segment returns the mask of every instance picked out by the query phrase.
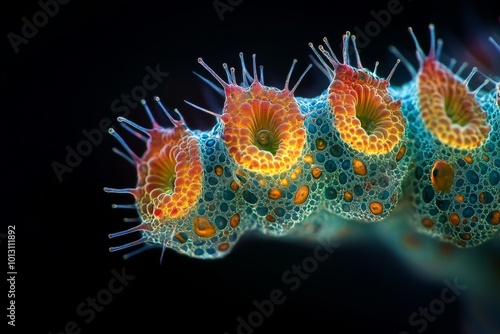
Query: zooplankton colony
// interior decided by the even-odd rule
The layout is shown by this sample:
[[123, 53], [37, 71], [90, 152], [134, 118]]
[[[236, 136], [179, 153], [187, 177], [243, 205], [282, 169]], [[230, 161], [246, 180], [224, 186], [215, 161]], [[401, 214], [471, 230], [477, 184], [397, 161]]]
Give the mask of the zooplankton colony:
[[[141, 157], [133, 152], [114, 129], [108, 130], [122, 145], [126, 153], [114, 150], [137, 168], [137, 185], [126, 189], [104, 188], [107, 192], [132, 194], [136, 204], [114, 207], [137, 209], [139, 225], [126, 230], [111, 234], [113, 238], [136, 232], [142, 234], [139, 240], [109, 249], [115, 251], [142, 244], [146, 247], [157, 246], [198, 258], [219, 258], [227, 255], [245, 232], [255, 229], [270, 236], [284, 236], [302, 228], [314, 213], [324, 212], [328, 218], [322, 224], [334, 224], [340, 219], [383, 224], [401, 203], [411, 203], [404, 215], [411, 215], [414, 229], [462, 248], [480, 245], [497, 234], [500, 221], [500, 85], [497, 79], [487, 77], [483, 84], [473, 90], [468, 87], [473, 75], [481, 75], [476, 68], [462, 78], [463, 66], [457, 70], [440, 62], [442, 41], [435, 38], [434, 26], [430, 25], [430, 51], [425, 54], [410, 27], [410, 34], [416, 44], [417, 69], [393, 47], [393, 53], [400, 58], [412, 75], [412, 80], [398, 87], [389, 86], [396, 65], [385, 79], [363, 66], [356, 48], [355, 37], [348, 32], [343, 36], [342, 60], [337, 57], [325, 37], [321, 46], [309, 45], [315, 55], [315, 63], [331, 81], [323, 93], [313, 99], [294, 96], [295, 90], [311, 64], [293, 86], [289, 86], [295, 59], [282, 89], [264, 85], [263, 66], [257, 67], [255, 54], [250, 72], [240, 52], [242, 77], [238, 79], [234, 68], [223, 63], [226, 79], [222, 78], [199, 57], [199, 62], [223, 88], [203, 78], [226, 98], [221, 114], [189, 104], [216, 117], [216, 125], [209, 131], [189, 129], [178, 111], [175, 119], [156, 97], [156, 100], [174, 126], [166, 129], [159, 125], [145, 101], [141, 102], [153, 125], [149, 129], [122, 117], [117, 118], [124, 128], [146, 142], [147, 148]], [[349, 47], [353, 47], [356, 66], [351, 65]]]

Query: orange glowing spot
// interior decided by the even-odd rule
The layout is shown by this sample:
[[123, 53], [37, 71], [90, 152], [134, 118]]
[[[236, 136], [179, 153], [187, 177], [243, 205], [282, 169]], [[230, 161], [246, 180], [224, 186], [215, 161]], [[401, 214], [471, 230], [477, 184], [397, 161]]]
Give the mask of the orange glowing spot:
[[290, 184], [289, 183], [288, 179], [282, 179], [280, 182], [281, 185], [285, 187], [286, 187]]
[[454, 226], [458, 226], [460, 223], [460, 217], [456, 214], [454, 213], [450, 215], [449, 219], [450, 223]]
[[193, 219], [193, 225], [194, 231], [198, 236], [206, 238], [210, 238], [216, 234], [216, 229], [214, 225], [210, 223], [208, 219], [202, 216], [198, 216]]
[[271, 222], [275, 222], [276, 220], [276, 218], [274, 216], [270, 215], [266, 215], [265, 217], [267, 221]]
[[365, 175], [367, 174], [367, 170], [365, 164], [361, 160], [353, 159], [352, 164], [355, 174], [360, 175]]
[[431, 171], [430, 175], [430, 179], [435, 190], [439, 192], [449, 192], [453, 184], [454, 178], [454, 170], [452, 166], [448, 162], [441, 160], [437, 160], [434, 164]]
[[424, 227], [428, 228], [432, 228], [434, 224], [434, 223], [431, 219], [427, 218], [423, 218], [421, 222]]
[[310, 155], [308, 154], [304, 156], [304, 160], [306, 163], [313, 164], [314, 162], [314, 158]]
[[302, 174], [302, 168], [297, 168], [295, 171], [296, 174], [298, 175]]
[[325, 140], [321, 138], [317, 138], [316, 141], [316, 148], [319, 150], [323, 150], [326, 148], [326, 144], [327, 145]]
[[240, 188], [239, 187], [238, 183], [234, 180], [230, 183], [230, 188], [235, 191], [236, 191]]
[[344, 200], [348, 202], [351, 202], [353, 200], [353, 196], [351, 192], [347, 191], [345, 192], [344, 193]]
[[399, 150], [396, 156], [396, 161], [399, 162], [404, 156], [407, 150], [407, 147], [404, 145], [402, 145]]
[[224, 251], [228, 250], [229, 246], [229, 244], [227, 243], [224, 243], [220, 244], [218, 248], [219, 250], [220, 251]]
[[371, 202], [369, 205], [370, 211], [375, 215], [380, 215], [383, 211], [383, 207], [381, 203], [377, 202]]
[[296, 180], [297, 178], [297, 174], [294, 172], [293, 171], [290, 175], [290, 177], [292, 180]]
[[464, 159], [467, 163], [472, 164], [473, 162], [473, 158], [471, 156], [468, 156], [464, 157]]
[[479, 195], [479, 201], [484, 204], [488, 203], [492, 201], [493, 200], [489, 198], [492, 197], [489, 193], [481, 192]]
[[305, 202], [309, 194], [309, 188], [307, 185], [304, 185], [300, 186], [295, 195], [294, 202], [296, 204], [301, 204]]
[[458, 203], [462, 203], [464, 200], [464, 196], [460, 194], [456, 196], [455, 199]]
[[177, 234], [174, 236], [179, 242], [184, 243], [186, 242], [186, 240], [181, 234]]
[[500, 211], [497, 210], [493, 210], [495, 211], [490, 212], [487, 217], [486, 220], [489, 224], [494, 225], [498, 225], [500, 222]]
[[221, 176], [223, 173], [223, 167], [219, 165], [218, 165], [214, 167], [214, 171], [217, 176]]
[[239, 214], [235, 214], [231, 217], [230, 222], [230, 226], [234, 228], [235, 228], [239, 225], [240, 221], [240, 216]]
[[261, 179], [260, 181], [259, 179], [259, 184], [261, 187], [265, 187], [266, 183], [265, 180]]
[[320, 168], [316, 167], [311, 170], [311, 175], [312, 173], [313, 178], [318, 179], [322, 174], [322, 170]]
[[278, 199], [282, 197], [282, 191], [276, 188], [275, 188], [268, 190], [268, 196], [269, 198], [274, 200]]
[[463, 233], [459, 236], [464, 240], [466, 240], [466, 241], [471, 239], [472, 237], [470, 233]]

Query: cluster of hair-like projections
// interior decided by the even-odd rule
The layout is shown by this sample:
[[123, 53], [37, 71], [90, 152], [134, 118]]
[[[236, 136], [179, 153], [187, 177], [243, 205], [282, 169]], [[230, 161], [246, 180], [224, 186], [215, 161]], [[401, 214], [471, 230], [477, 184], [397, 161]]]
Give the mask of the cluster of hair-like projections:
[[[460, 247], [476, 246], [488, 240], [497, 232], [500, 221], [500, 86], [487, 90], [488, 81], [471, 92], [468, 86], [475, 69], [464, 79], [440, 62], [441, 42], [437, 48], [432, 24], [430, 54], [425, 55], [410, 29], [417, 48], [418, 71], [394, 48], [414, 77], [402, 87], [391, 87], [389, 82], [400, 59], [385, 79], [362, 66], [354, 37], [348, 31], [343, 37], [342, 62], [337, 57], [326, 39], [317, 48], [309, 44], [317, 59], [316, 63], [331, 82], [316, 98], [295, 97], [294, 93], [309, 66], [293, 87], [289, 86], [296, 60], [292, 64], [282, 89], [264, 85], [262, 65], [257, 72], [256, 57], [252, 56], [252, 71], [248, 72], [241, 52], [242, 77], [239, 83], [234, 69], [223, 64], [227, 80], [223, 79], [200, 58], [199, 62], [222, 87], [225, 103], [220, 113], [189, 104], [216, 117], [217, 123], [210, 131], [189, 130], [179, 111], [176, 119], [156, 100], [174, 126], [170, 129], [159, 126], [144, 100], [143, 105], [152, 123], [152, 128], [145, 128], [123, 118], [118, 119], [125, 128], [146, 142], [147, 148], [142, 156], [135, 155], [114, 129], [110, 130], [129, 154], [118, 152], [136, 167], [138, 178], [136, 188], [124, 189], [105, 188], [107, 192], [130, 193], [135, 197], [135, 205], [116, 205], [137, 209], [140, 224], [122, 232], [111, 234], [112, 238], [139, 231], [143, 237], [136, 241], [110, 250], [114, 251], [141, 244], [166, 248], [197, 258], [219, 258], [227, 255], [243, 233], [254, 229], [273, 236], [292, 235], [296, 228], [317, 212], [326, 212], [331, 218], [323, 224], [336, 224], [336, 219], [383, 224], [383, 220], [392, 214], [402, 199], [411, 200], [414, 219], [417, 229]], [[351, 65], [348, 52], [351, 41], [357, 65]]]

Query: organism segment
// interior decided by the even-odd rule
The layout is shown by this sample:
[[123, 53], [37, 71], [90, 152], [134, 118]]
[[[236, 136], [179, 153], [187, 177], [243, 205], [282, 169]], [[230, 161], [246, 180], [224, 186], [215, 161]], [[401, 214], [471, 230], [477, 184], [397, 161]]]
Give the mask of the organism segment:
[[232, 171], [235, 167], [227, 159], [227, 151], [223, 151], [224, 146], [221, 140], [211, 132], [205, 133], [188, 129], [183, 119], [175, 120], [168, 112], [158, 98], [155, 99], [173, 124], [175, 128], [163, 128], [159, 126], [147, 104], [143, 101], [142, 103], [153, 124], [153, 129], [147, 129], [123, 118], [118, 119], [147, 135], [147, 148], [142, 157], [138, 157], [127, 146], [114, 130], [110, 130], [134, 158], [131, 162], [136, 165], [138, 176], [137, 186], [133, 189], [120, 190], [105, 188], [108, 192], [127, 192], [134, 195], [141, 224], [126, 231], [110, 234], [111, 238], [134, 232], [141, 231], [142, 238], [132, 243], [109, 249], [115, 251], [142, 243], [160, 245], [165, 251], [166, 247], [191, 256], [203, 258], [220, 257], [230, 250], [244, 230], [250, 228], [250, 224], [240, 224], [240, 205], [241, 196], [238, 192], [238, 187], [234, 181]]
[[419, 230], [461, 247], [477, 246], [494, 236], [497, 232], [500, 197], [500, 160], [497, 153], [500, 143], [499, 110], [496, 101], [496, 92], [483, 90], [488, 80], [474, 90], [469, 89], [469, 81], [478, 69], [474, 68], [465, 79], [460, 77], [460, 72], [454, 73], [446, 66], [439, 61], [440, 51], [436, 49], [434, 25], [430, 25], [431, 44], [429, 54], [425, 55], [410, 27], [410, 33], [416, 45], [419, 67], [418, 72], [413, 69], [414, 79], [403, 86], [396, 94], [403, 100], [402, 111], [409, 121], [408, 134], [414, 154], [411, 178], [412, 190], [411, 194], [415, 215], [413, 220]]
[[[314, 153], [323, 161], [323, 155], [327, 157], [322, 168], [327, 171], [324, 200], [327, 210], [348, 219], [355, 219], [366, 222], [380, 221], [390, 214], [403, 195], [402, 187], [407, 174], [411, 155], [409, 151], [405, 134], [406, 120], [401, 112], [401, 101], [394, 98], [388, 90], [389, 82], [396, 68], [398, 61], [386, 79], [377, 77], [376, 69], [372, 72], [362, 66], [355, 42], [355, 37], [348, 32], [343, 37], [343, 62], [339, 61], [326, 38], [323, 39], [328, 51], [321, 44], [318, 48], [331, 65], [328, 65], [311, 43], [309, 45], [319, 59], [331, 81], [327, 90], [319, 99], [324, 99], [323, 108], [317, 112], [321, 121], [322, 137], [317, 139], [325, 148], [322, 153], [318, 148]], [[357, 63], [357, 69], [349, 64], [349, 44], [352, 41]]]
[[252, 56], [253, 70], [253, 79], [249, 74], [245, 65], [243, 54], [239, 53], [243, 75], [241, 86], [236, 83], [234, 67], [230, 69], [224, 64], [228, 82], [223, 81], [200, 57], [199, 62], [224, 88], [225, 101], [222, 113], [218, 118], [221, 124], [218, 136], [222, 138], [230, 158], [236, 166], [234, 171], [245, 207], [245, 220], [255, 222], [262, 232], [274, 235], [283, 235], [316, 209], [319, 203], [319, 195], [313, 193], [311, 186], [314, 182], [310, 172], [311, 164], [308, 159], [311, 149], [305, 142], [310, 142], [306, 128], [306, 118], [293, 94], [311, 65], [308, 66], [293, 88], [289, 88], [290, 79], [297, 60], [294, 60], [287, 77], [283, 89], [264, 85], [258, 77], [255, 54]]

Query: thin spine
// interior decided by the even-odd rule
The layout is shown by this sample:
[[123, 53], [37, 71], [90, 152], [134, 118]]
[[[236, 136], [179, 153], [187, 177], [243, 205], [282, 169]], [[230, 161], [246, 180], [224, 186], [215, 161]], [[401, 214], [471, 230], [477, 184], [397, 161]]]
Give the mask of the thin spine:
[[130, 156], [135, 162], [136, 163], [141, 163], [142, 161], [142, 159], [134, 153], [123, 139], [113, 128], [109, 128], [108, 131], [122, 146]]

